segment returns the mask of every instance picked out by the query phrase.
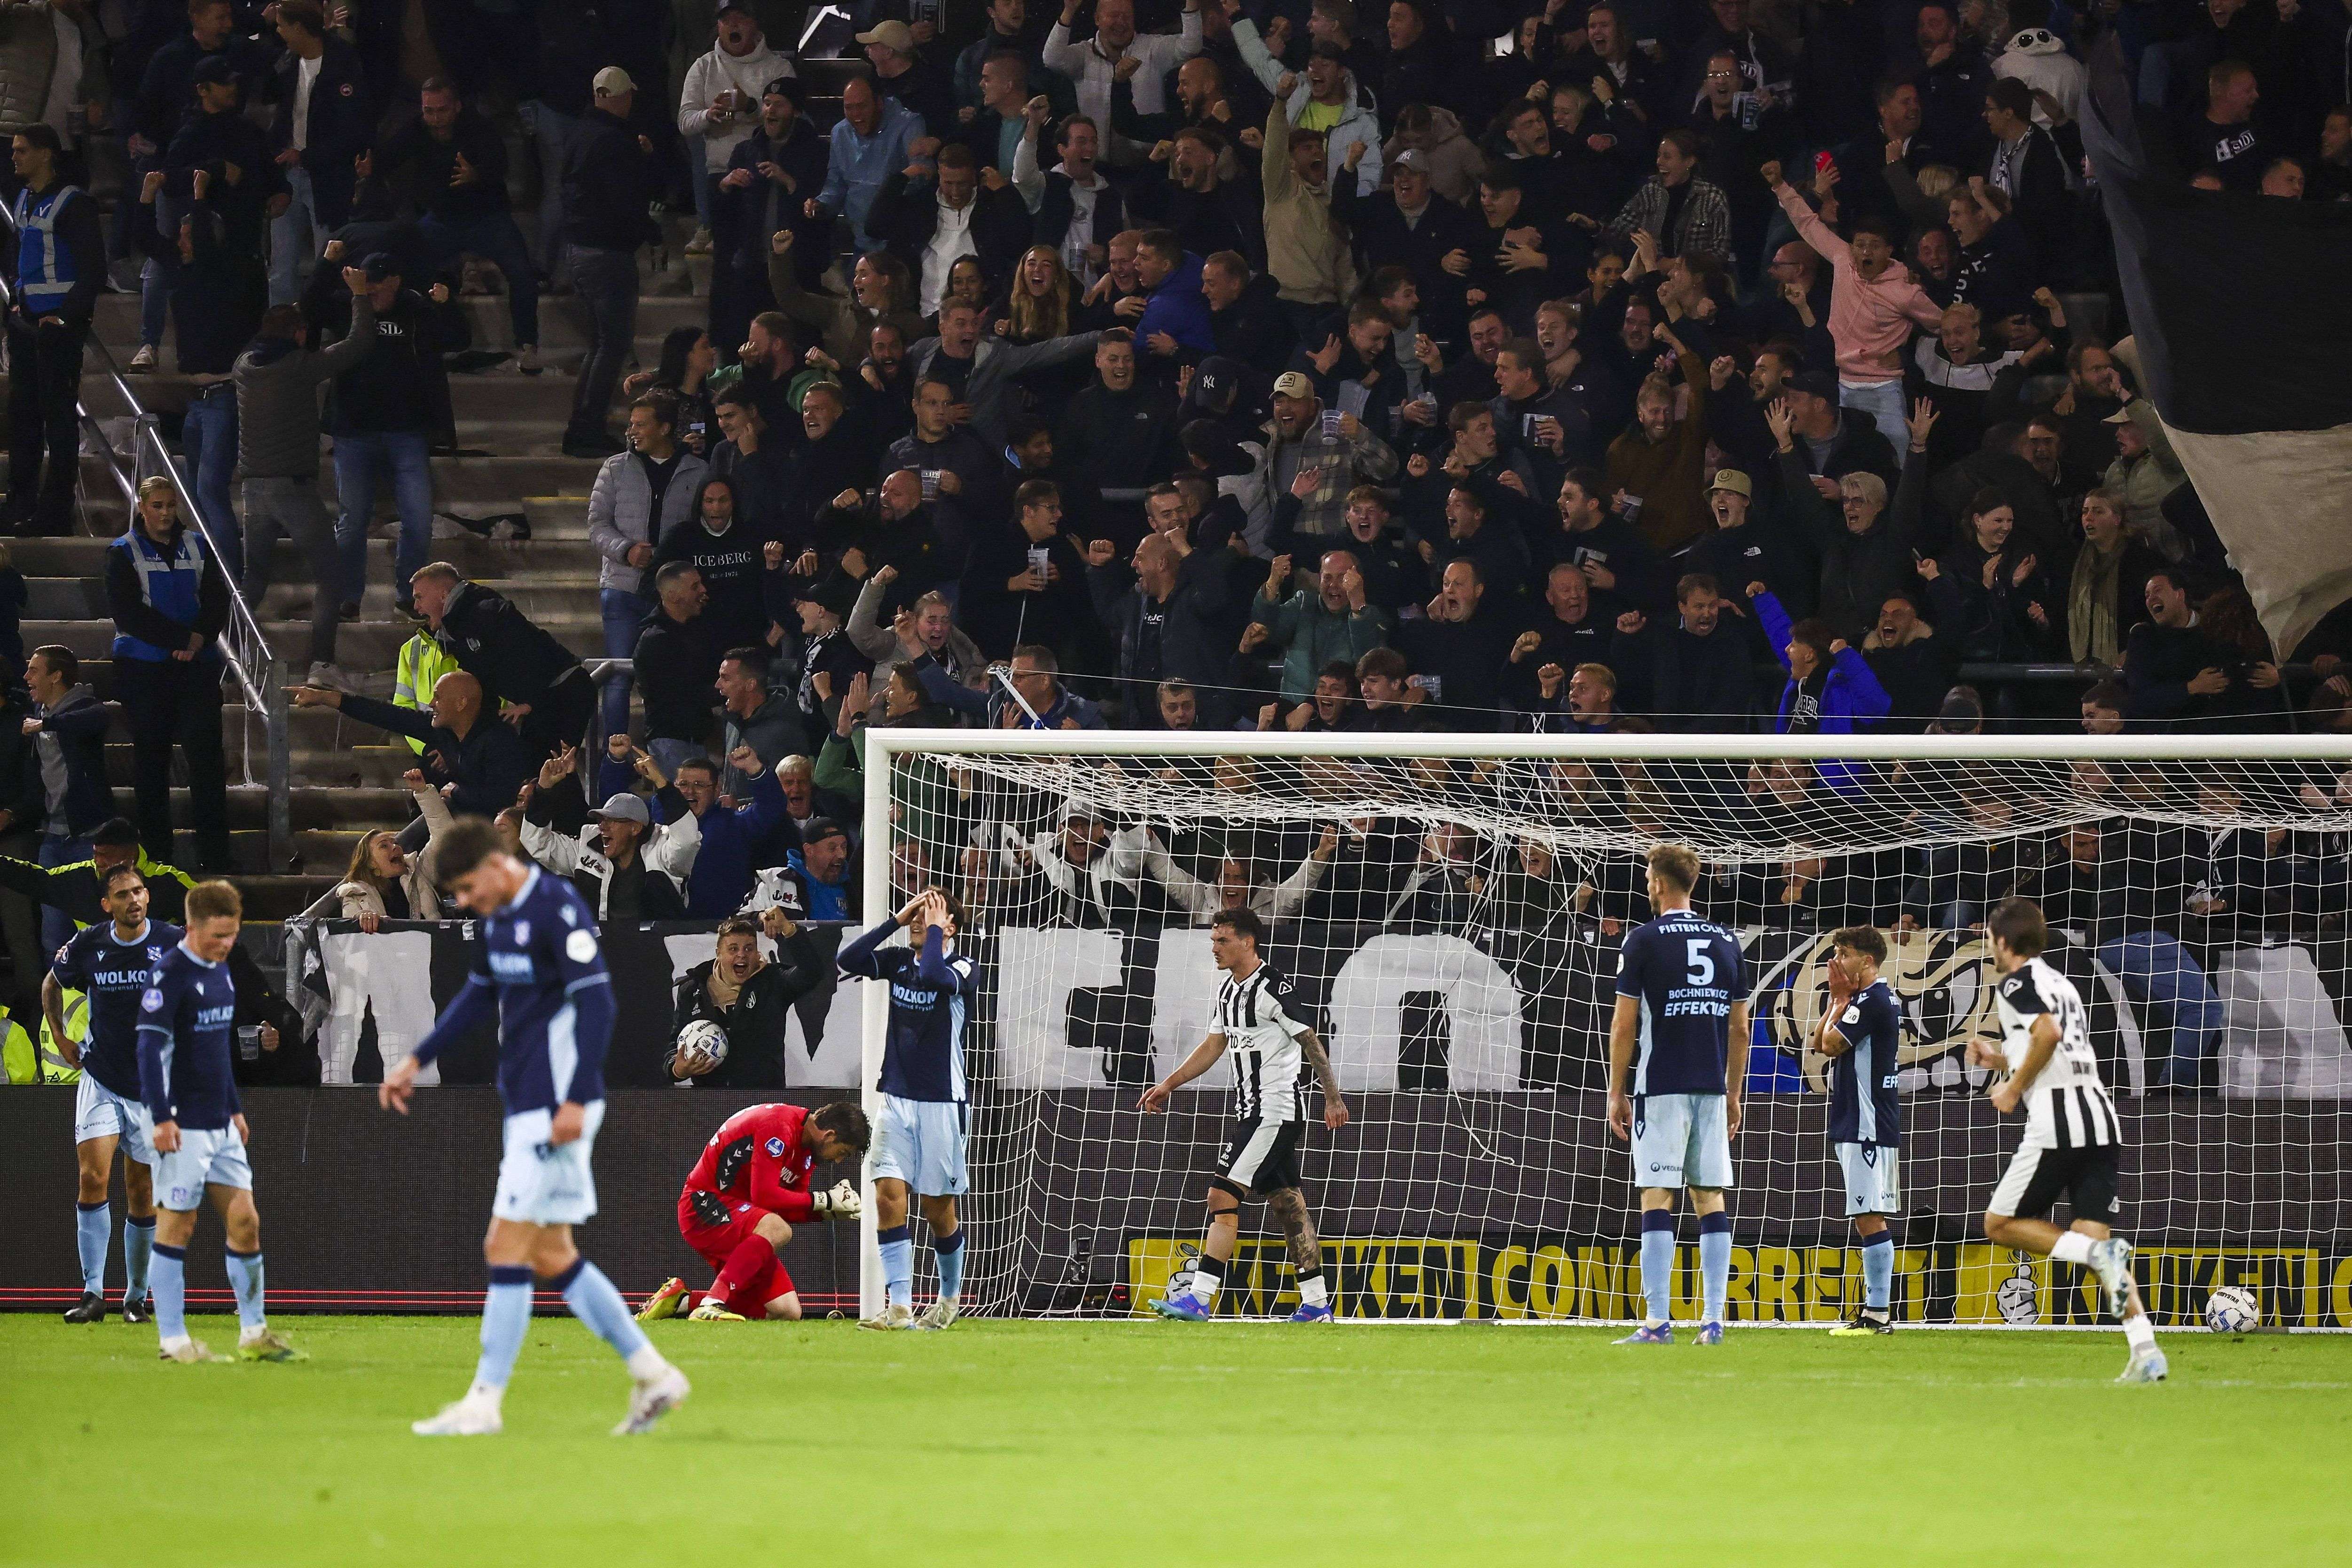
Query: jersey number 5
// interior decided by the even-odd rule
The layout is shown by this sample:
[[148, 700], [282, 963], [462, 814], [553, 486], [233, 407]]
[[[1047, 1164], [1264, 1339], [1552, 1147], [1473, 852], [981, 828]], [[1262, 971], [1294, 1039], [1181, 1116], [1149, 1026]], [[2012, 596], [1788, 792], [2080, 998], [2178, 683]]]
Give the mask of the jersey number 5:
[[1716, 965], [1710, 951], [1710, 938], [1693, 938], [1686, 941], [1688, 966], [1687, 983], [1694, 987], [1710, 986], [1716, 977]]

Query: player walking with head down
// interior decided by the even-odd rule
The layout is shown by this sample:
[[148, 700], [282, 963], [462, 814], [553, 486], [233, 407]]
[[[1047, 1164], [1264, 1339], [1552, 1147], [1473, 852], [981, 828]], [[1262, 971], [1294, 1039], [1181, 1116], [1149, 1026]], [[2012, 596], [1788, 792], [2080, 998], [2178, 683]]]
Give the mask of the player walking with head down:
[[[2003, 1033], [2000, 1045], [1971, 1041], [1970, 1063], [2010, 1074], [1992, 1087], [1989, 1099], [2005, 1115], [2024, 1107], [2028, 1118], [2020, 1146], [1988, 1204], [1982, 1225], [1992, 1244], [2093, 1268], [2101, 1281], [2108, 1310], [2121, 1320], [2130, 1353], [2118, 1383], [2164, 1382], [2169, 1371], [2128, 1268], [2134, 1248], [2110, 1230], [2118, 1215], [2121, 1124], [2102, 1079], [2087, 1028], [2087, 1012], [2074, 984], [2039, 957], [2048, 945], [2047, 925], [2038, 904], [2012, 896], [1993, 906], [1985, 922], [1997, 972], [1996, 1005]], [[2043, 1217], [2063, 1194], [2073, 1216], [2070, 1229], [2062, 1232]]]
[[1648, 854], [1647, 892], [1657, 917], [1628, 933], [1622, 944], [1611, 1037], [1610, 1129], [1622, 1140], [1631, 1139], [1642, 1213], [1641, 1270], [1647, 1315], [1643, 1326], [1617, 1343], [1671, 1344], [1671, 1281], [1675, 1247], [1674, 1195], [1686, 1186], [1698, 1216], [1703, 1301], [1697, 1343], [1721, 1343], [1730, 1256], [1730, 1226], [1723, 1194], [1734, 1182], [1728, 1141], [1738, 1126], [1750, 1026], [1740, 951], [1730, 932], [1694, 913], [1689, 901], [1700, 870], [1697, 857], [1683, 845], [1664, 844]]
[[1827, 969], [1829, 996], [1811, 1044], [1830, 1063], [1829, 1135], [1843, 1176], [1847, 1211], [1862, 1241], [1865, 1300], [1851, 1321], [1831, 1331], [1832, 1337], [1892, 1333], [1890, 1304], [1894, 1254], [1888, 1218], [1899, 1213], [1900, 1099], [1896, 1077], [1902, 1023], [1901, 1007], [1879, 971], [1887, 952], [1884, 935], [1873, 926], [1855, 926], [1833, 932]]
[[385, 1071], [379, 1101], [405, 1115], [419, 1069], [478, 1022], [496, 1015], [499, 1032], [499, 1088], [505, 1112], [504, 1150], [484, 1252], [489, 1271], [477, 1374], [465, 1397], [411, 1427], [419, 1436], [494, 1435], [502, 1428], [502, 1397], [530, 1324], [535, 1278], [561, 1292], [569, 1309], [625, 1360], [634, 1383], [629, 1410], [614, 1435], [644, 1432], [689, 1394], [688, 1381], [651, 1345], [608, 1278], [576, 1251], [571, 1230], [597, 1213], [590, 1155], [604, 1110], [603, 1068], [613, 1027], [615, 1005], [588, 908], [570, 883], [509, 855], [490, 822], [470, 816], [457, 820], [435, 841], [440, 880], [481, 920], [473, 967], [464, 986], [413, 1054]]
[[[977, 973], [971, 960], [954, 950], [963, 911], [953, 896], [930, 887], [909, 901], [897, 915], [840, 948], [835, 959], [844, 974], [887, 980], [890, 987], [888, 1024], [880, 1076], [880, 1114], [876, 1126], [872, 1186], [886, 1286], [885, 1310], [860, 1325], [876, 1330], [945, 1329], [957, 1315], [964, 1258], [956, 1199], [966, 1190], [967, 1086], [962, 1052], [963, 1032]], [[940, 1282], [936, 1299], [919, 1321], [911, 1310], [913, 1245], [907, 1224], [909, 1190], [919, 1197], [931, 1234]], [[884, 949], [881, 944], [903, 927], [909, 931], [912, 948]]]
[[1207, 1320], [1235, 1248], [1243, 1197], [1260, 1195], [1284, 1228], [1301, 1300], [1292, 1321], [1329, 1322], [1333, 1316], [1320, 1264], [1319, 1239], [1298, 1185], [1297, 1149], [1307, 1128], [1301, 1071], [1309, 1065], [1323, 1089], [1323, 1124], [1336, 1132], [1349, 1117], [1323, 1046], [1310, 1026], [1288, 1013], [1293, 985], [1260, 955], [1265, 928], [1255, 911], [1242, 908], [1218, 911], [1210, 927], [1213, 957], [1223, 972], [1213, 1030], [1178, 1068], [1142, 1095], [1139, 1107], [1148, 1113], [1165, 1110], [1173, 1089], [1202, 1076], [1231, 1049], [1236, 1089], [1236, 1121], [1209, 1184], [1209, 1226], [1190, 1289], [1152, 1301], [1160, 1315], [1188, 1321]]

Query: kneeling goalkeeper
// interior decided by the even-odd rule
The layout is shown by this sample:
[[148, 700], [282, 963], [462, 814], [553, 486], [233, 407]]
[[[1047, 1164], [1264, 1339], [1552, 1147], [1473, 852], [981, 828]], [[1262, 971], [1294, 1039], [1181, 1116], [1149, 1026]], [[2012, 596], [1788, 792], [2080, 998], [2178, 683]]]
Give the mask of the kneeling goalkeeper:
[[815, 1164], [862, 1156], [869, 1141], [868, 1119], [856, 1103], [839, 1100], [814, 1110], [778, 1102], [750, 1107], [731, 1116], [708, 1142], [682, 1190], [677, 1209], [680, 1235], [718, 1273], [712, 1289], [696, 1294], [674, 1276], [649, 1297], [637, 1315], [645, 1322], [687, 1311], [694, 1321], [799, 1320], [802, 1305], [781, 1257], [793, 1234], [793, 1224], [814, 1217], [856, 1219], [863, 1203], [854, 1185], [845, 1180], [821, 1193], [811, 1188]]

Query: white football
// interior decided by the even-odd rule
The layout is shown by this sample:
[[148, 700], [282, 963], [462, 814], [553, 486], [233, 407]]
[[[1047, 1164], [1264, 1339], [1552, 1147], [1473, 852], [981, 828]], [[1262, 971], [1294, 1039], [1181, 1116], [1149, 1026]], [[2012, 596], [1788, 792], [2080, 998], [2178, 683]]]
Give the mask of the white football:
[[706, 1019], [696, 1019], [688, 1024], [679, 1036], [677, 1045], [678, 1056], [688, 1065], [689, 1070], [699, 1073], [713, 1070], [726, 1059], [729, 1045], [723, 1029], [715, 1022]]
[[2252, 1291], [2242, 1286], [2227, 1286], [2213, 1290], [2209, 1298], [2205, 1312], [2205, 1321], [2210, 1330], [2217, 1333], [2240, 1334], [2259, 1328], [2262, 1315], [2258, 1299]]

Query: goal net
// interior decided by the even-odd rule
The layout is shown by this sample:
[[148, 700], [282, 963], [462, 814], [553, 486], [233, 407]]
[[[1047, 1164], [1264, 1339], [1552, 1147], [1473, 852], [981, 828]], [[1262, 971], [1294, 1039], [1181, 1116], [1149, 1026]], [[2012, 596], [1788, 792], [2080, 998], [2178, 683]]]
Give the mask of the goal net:
[[[1684, 842], [1704, 860], [1696, 905], [1739, 938], [1755, 1027], [1735, 1162], [1733, 1319], [1822, 1322], [1859, 1304], [1862, 1270], [1826, 1130], [1826, 1064], [1805, 1047], [1824, 1000], [1829, 933], [1866, 921], [1889, 933], [1888, 977], [1902, 1005], [1904, 1121], [1894, 1311], [1906, 1323], [2091, 1324], [2099, 1314], [2089, 1277], [1989, 1246], [1978, 1217], [2016, 1142], [1964, 1047], [1998, 1034], [1983, 911], [2011, 893], [2039, 900], [2054, 931], [2049, 960], [2082, 991], [2126, 1129], [2124, 1227], [2158, 1323], [2195, 1321], [2219, 1286], [2252, 1288], [2271, 1325], [2352, 1326], [2352, 1212], [2347, 1192], [2352, 742], [2315, 737], [1855, 737], [1045, 733], [870, 730], [865, 903], [877, 919], [928, 884], [953, 889], [971, 913], [961, 943], [982, 975], [966, 1042], [971, 1096], [966, 1310], [1018, 1315], [1119, 1316], [1143, 1312], [1199, 1245], [1207, 1178], [1233, 1123], [1233, 1079], [1223, 1063], [1152, 1116], [1137, 1100], [1207, 1035], [1218, 981], [1206, 927], [1216, 908], [1246, 904], [1269, 924], [1269, 954], [1327, 1046], [1353, 1118], [1337, 1133], [1310, 1123], [1300, 1165], [1342, 1318], [1626, 1321], [1642, 1310], [1627, 1150], [1606, 1128], [1607, 1037], [1621, 935], [1647, 916], [1642, 857], [1657, 841]], [[1254, 1202], [1217, 1310], [1242, 1316], [1287, 1313], [1297, 1298], [1283, 1240]], [[1675, 1311], [1696, 1313], [1696, 1221], [1682, 1215]], [[877, 1072], [887, 997], [867, 998], [867, 1084]], [[880, 1289], [870, 1242], [864, 1279], [870, 1310]]]

